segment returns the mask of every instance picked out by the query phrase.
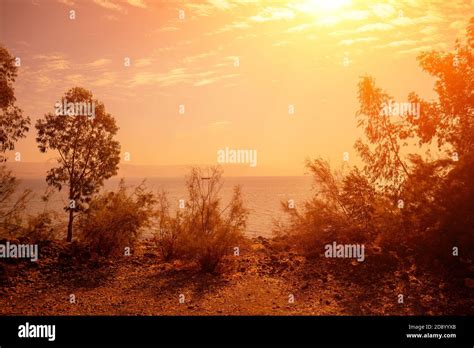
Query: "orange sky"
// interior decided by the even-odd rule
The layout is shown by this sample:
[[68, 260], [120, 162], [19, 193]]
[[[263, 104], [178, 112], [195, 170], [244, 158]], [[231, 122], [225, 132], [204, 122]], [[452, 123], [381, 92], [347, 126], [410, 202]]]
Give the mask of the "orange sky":
[[[54, 110], [54, 105], [69, 87], [78, 86], [90, 89], [116, 119], [120, 129], [118, 136], [123, 151], [131, 154], [131, 164], [164, 165], [197, 164], [216, 164], [216, 151], [226, 147], [258, 150], [258, 163], [255, 173], [271, 175], [298, 175], [304, 172], [303, 163], [306, 158], [321, 156], [336, 164], [342, 163], [342, 152], [349, 151], [352, 161], [356, 161], [353, 144], [359, 133], [356, 129], [355, 113], [357, 109], [356, 91], [358, 77], [367, 73], [375, 77], [380, 85], [401, 101], [413, 90], [425, 97], [433, 97], [431, 79], [418, 68], [415, 57], [422, 50], [452, 50], [455, 37], [464, 37], [466, 24], [474, 11], [474, 1], [409, 1], [302, 0], [286, 1], [214, 0], [195, 2], [136, 0], [121, 1], [101, 0], [0, 0], [0, 41], [13, 55], [22, 58], [16, 85], [17, 103], [33, 121]], [[17, 148], [25, 162], [41, 162], [56, 156], [52, 153], [40, 154], [36, 147], [33, 128], [27, 138], [19, 142]], [[131, 58], [131, 67], [124, 67], [124, 57]], [[179, 115], [179, 104], [185, 105], [185, 115]], [[288, 113], [289, 104], [294, 105], [294, 115]], [[70, 9], [75, 11], [76, 19], [70, 20]]]

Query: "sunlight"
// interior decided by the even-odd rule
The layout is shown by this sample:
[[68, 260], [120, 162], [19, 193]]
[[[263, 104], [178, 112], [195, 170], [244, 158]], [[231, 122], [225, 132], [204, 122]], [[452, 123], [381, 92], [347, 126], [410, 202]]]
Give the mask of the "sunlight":
[[347, 5], [351, 4], [351, 0], [304, 0], [297, 4], [296, 7], [303, 12], [309, 13], [326, 12], [331, 12], [336, 11]]

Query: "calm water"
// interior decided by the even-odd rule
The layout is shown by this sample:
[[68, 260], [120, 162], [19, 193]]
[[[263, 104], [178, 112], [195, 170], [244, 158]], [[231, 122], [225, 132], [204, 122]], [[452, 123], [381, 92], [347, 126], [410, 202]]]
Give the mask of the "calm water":
[[[274, 220], [284, 218], [280, 202], [286, 202], [290, 199], [294, 199], [296, 206], [300, 205], [311, 196], [312, 182], [309, 176], [299, 177], [230, 177], [224, 178], [224, 183], [221, 192], [223, 206], [229, 201], [232, 194], [233, 187], [237, 184], [241, 186], [245, 206], [250, 210], [246, 232], [250, 236], [271, 236]], [[146, 185], [149, 189], [155, 191], [162, 188], [168, 192], [168, 197], [173, 209], [177, 209], [179, 199], [186, 199], [185, 187], [183, 178], [147, 178]], [[21, 179], [21, 188], [28, 188], [32, 190], [34, 195], [27, 208], [27, 213], [35, 214], [45, 209], [45, 203], [40, 199], [47, 187], [43, 179]], [[54, 193], [48, 204], [48, 208], [63, 212], [62, 208], [66, 205], [67, 197], [66, 193]], [[120, 179], [111, 179], [105, 185], [105, 189], [115, 190]], [[126, 178], [125, 182], [127, 186], [136, 186], [143, 180], [138, 178]], [[64, 213], [64, 219], [66, 219], [66, 213]]]

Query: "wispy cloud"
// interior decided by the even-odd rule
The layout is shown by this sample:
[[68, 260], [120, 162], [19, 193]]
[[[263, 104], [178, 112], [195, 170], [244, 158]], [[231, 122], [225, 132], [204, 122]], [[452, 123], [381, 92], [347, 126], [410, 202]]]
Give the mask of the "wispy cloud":
[[358, 28], [356, 31], [359, 32], [363, 32], [382, 31], [386, 31], [394, 29], [394, 26], [390, 24], [384, 23], [370, 23], [372, 24], [367, 24], [363, 26]]
[[94, 61], [88, 64], [88, 66], [93, 67], [102, 67], [111, 63], [111, 61], [112, 60], [103, 58]]
[[122, 11], [124, 11], [123, 10], [122, 6], [119, 5], [110, 0], [93, 0], [94, 3], [99, 6], [109, 10]]
[[361, 38], [351, 39], [342, 40], [340, 43], [343, 45], [352, 45], [358, 43], [364, 43], [373, 42], [379, 40], [379, 38], [375, 37], [365, 37]]
[[257, 22], [265, 22], [279, 20], [287, 20], [292, 19], [296, 16], [292, 10], [285, 7], [266, 7], [259, 14], [250, 17], [250, 20]]
[[132, 6], [142, 8], [147, 8], [147, 6], [144, 0], [127, 0], [127, 3]]

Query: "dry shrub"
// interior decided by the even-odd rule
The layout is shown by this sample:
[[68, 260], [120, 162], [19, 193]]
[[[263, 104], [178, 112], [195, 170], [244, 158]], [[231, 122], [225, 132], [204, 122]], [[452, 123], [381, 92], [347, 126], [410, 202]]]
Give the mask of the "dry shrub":
[[104, 192], [93, 197], [88, 208], [79, 218], [80, 239], [90, 247], [92, 251], [98, 252], [103, 255], [123, 254], [125, 247], [133, 247], [144, 227], [149, 225], [153, 212], [153, 208], [155, 201], [154, 195], [146, 190], [143, 183], [135, 188], [131, 193], [128, 192], [122, 179], [116, 192]]
[[186, 179], [186, 184], [188, 195], [184, 209], [178, 211], [174, 217], [170, 216], [168, 199], [164, 193], [159, 194], [157, 220], [158, 231], [154, 234], [164, 259], [169, 259], [176, 256], [197, 262], [204, 272], [214, 272], [224, 256], [231, 253], [234, 247], [238, 246], [243, 237], [248, 212], [243, 206], [241, 191], [239, 187], [235, 187], [232, 198], [227, 206], [221, 207], [220, 191], [222, 187], [222, 170], [217, 167], [211, 167], [204, 173], [203, 169], [193, 168]]
[[0, 237], [11, 237], [16, 236], [21, 232], [24, 212], [27, 204], [31, 197], [31, 190], [25, 190], [22, 192], [18, 192], [18, 188], [19, 182], [5, 166], [1, 164], [0, 169]]
[[23, 236], [34, 242], [46, 241], [50, 241], [56, 239], [62, 231], [63, 224], [57, 222], [59, 219], [59, 213], [52, 211], [47, 211], [31, 216], [27, 219], [27, 224], [23, 232]]
[[182, 242], [184, 229], [183, 214], [178, 210], [174, 216], [171, 216], [170, 211], [170, 205], [165, 191], [160, 191], [157, 196], [157, 206], [155, 218], [156, 222], [154, 232], [154, 238], [162, 256], [165, 261], [169, 261], [179, 256], [182, 252]]
[[289, 219], [279, 227], [279, 234], [285, 236], [305, 256], [313, 258], [322, 256], [324, 252], [324, 246], [333, 242], [352, 244], [356, 243], [363, 244], [369, 243], [374, 240], [377, 230], [375, 225], [376, 205], [375, 193], [360, 172], [354, 168], [346, 175], [340, 172], [333, 172], [327, 162], [321, 159], [317, 159], [306, 164], [313, 175], [316, 191], [313, 198], [305, 203], [302, 209], [290, 208], [283, 202], [281, 206]]

